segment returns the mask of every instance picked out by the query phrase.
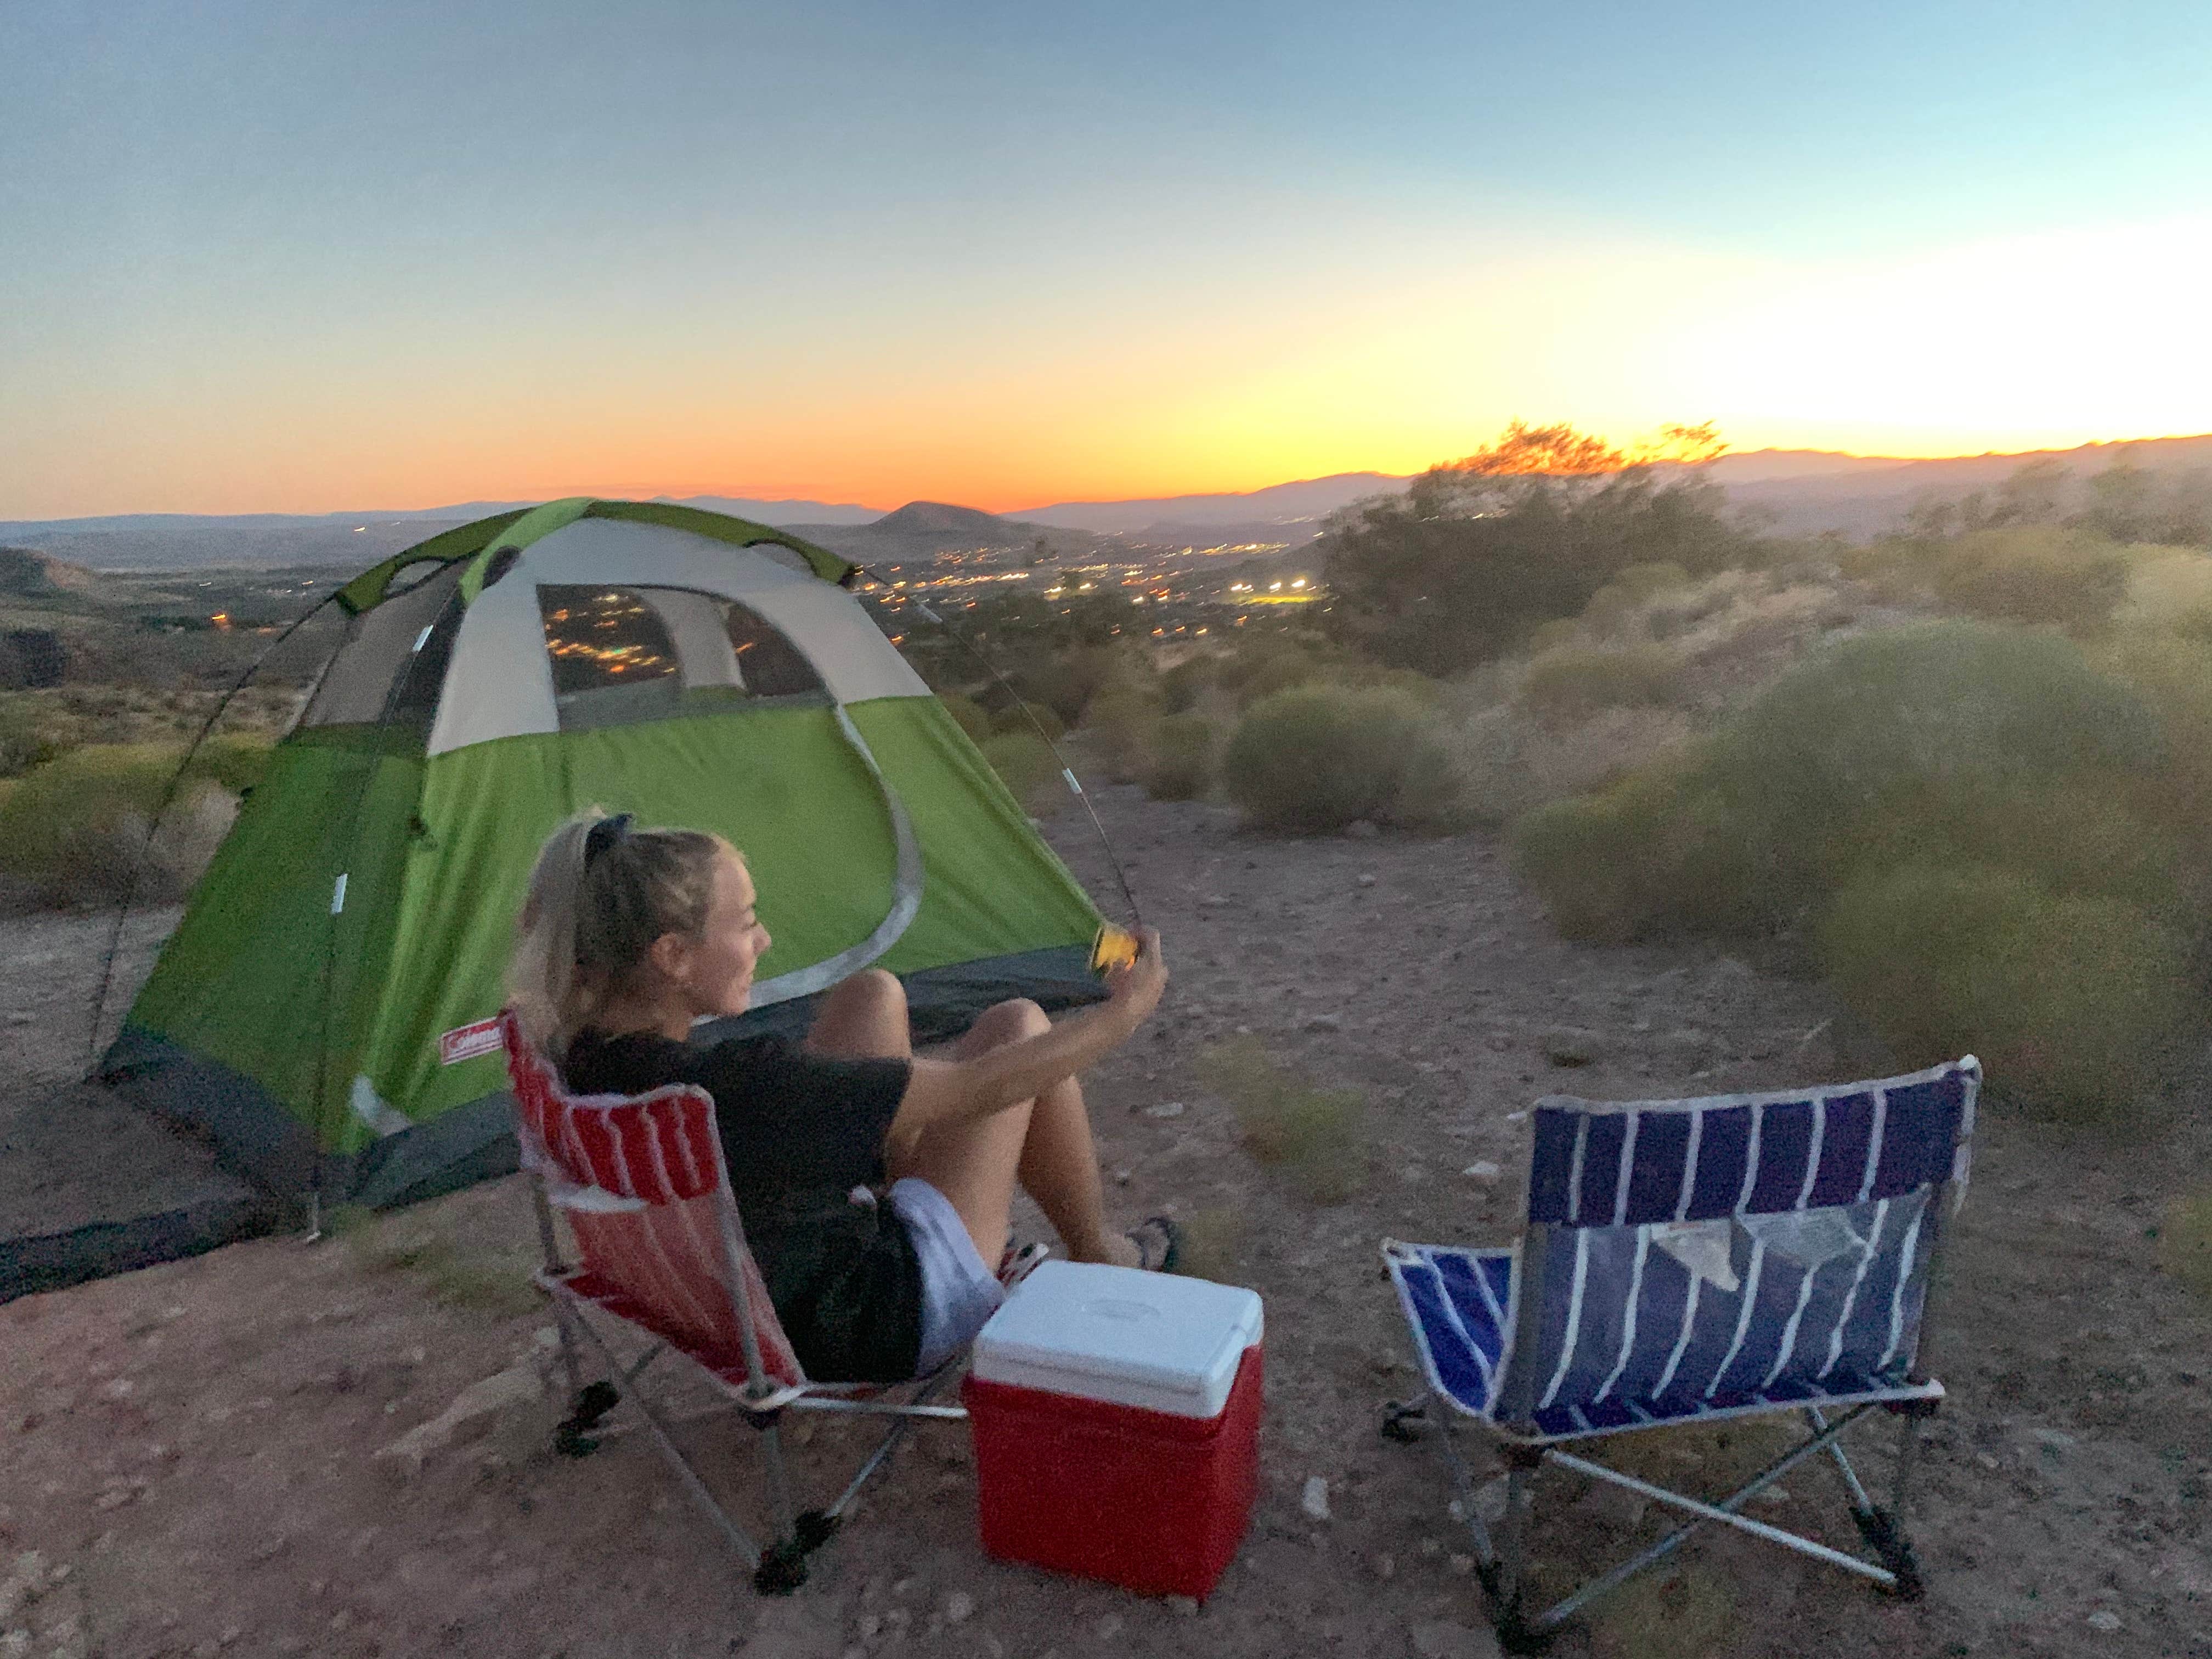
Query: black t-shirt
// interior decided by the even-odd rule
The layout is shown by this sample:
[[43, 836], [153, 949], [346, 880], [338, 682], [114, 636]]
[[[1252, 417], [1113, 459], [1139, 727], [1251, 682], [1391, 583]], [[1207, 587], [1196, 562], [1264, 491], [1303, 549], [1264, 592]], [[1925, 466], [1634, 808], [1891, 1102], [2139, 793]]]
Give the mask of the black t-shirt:
[[912, 1376], [921, 1347], [921, 1267], [913, 1243], [890, 1206], [854, 1201], [854, 1188], [878, 1189], [885, 1180], [884, 1137], [908, 1084], [911, 1066], [904, 1059], [836, 1059], [815, 1055], [778, 1037], [734, 1038], [702, 1048], [648, 1032], [608, 1036], [586, 1029], [570, 1045], [562, 1073], [572, 1091], [635, 1095], [676, 1082], [700, 1085], [713, 1097], [729, 1177], [748, 1240], [787, 1334], [809, 1375], [820, 1380], [892, 1382]]

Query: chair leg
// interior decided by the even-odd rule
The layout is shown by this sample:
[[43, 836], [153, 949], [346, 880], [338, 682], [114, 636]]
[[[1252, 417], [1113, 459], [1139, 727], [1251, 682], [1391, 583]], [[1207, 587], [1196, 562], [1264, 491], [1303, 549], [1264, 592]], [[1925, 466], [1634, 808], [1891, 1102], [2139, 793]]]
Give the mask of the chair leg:
[[763, 1594], [790, 1594], [805, 1583], [809, 1574], [805, 1559], [809, 1545], [802, 1540], [781, 1441], [780, 1424], [772, 1417], [759, 1427], [761, 1449], [777, 1536], [762, 1555], [755, 1572], [755, 1587]]
[[[1870, 1502], [1854, 1501], [1853, 1517], [1867, 1547], [1894, 1577], [1893, 1593], [1903, 1600], [1917, 1600], [1924, 1594], [1924, 1580], [1905, 1524], [1908, 1503], [1923, 1445], [1926, 1413], [1916, 1401], [1899, 1413], [1901, 1421], [1890, 1505], [1887, 1510], [1875, 1507]], [[1856, 1501], [1866, 1499], [1865, 1490], [1854, 1480]]]
[[1533, 1626], [1524, 1615], [1524, 1572], [1533, 1504], [1529, 1488], [1533, 1475], [1544, 1462], [1545, 1453], [1540, 1449], [1514, 1446], [1505, 1449], [1509, 1468], [1505, 1511], [1498, 1527], [1498, 1558], [1493, 1590], [1493, 1623], [1502, 1648], [1511, 1653], [1541, 1652], [1549, 1633]]
[[[648, 1402], [641, 1391], [630, 1395], [629, 1402], [638, 1411], [681, 1483], [750, 1570], [758, 1571], [764, 1557], [746, 1533], [732, 1520], [684, 1455], [663, 1415]], [[576, 1318], [577, 1328], [598, 1352], [610, 1373], [621, 1374], [623, 1370], [612, 1350], [589, 1322], [578, 1312]]]

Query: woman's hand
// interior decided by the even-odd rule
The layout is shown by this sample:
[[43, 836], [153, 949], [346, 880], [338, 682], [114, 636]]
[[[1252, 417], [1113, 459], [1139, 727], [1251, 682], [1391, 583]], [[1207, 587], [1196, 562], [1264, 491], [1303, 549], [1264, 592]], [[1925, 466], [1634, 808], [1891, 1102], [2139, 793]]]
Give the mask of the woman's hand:
[[1131, 962], [1110, 969], [1104, 979], [1109, 992], [1109, 1003], [1119, 1012], [1132, 1032], [1151, 1014], [1161, 998], [1169, 979], [1162, 952], [1160, 936], [1156, 929], [1146, 928], [1138, 933], [1138, 952]]
[[1109, 999], [1035, 1035], [962, 1060], [916, 1060], [888, 1139], [894, 1149], [908, 1148], [935, 1122], [975, 1121], [1035, 1097], [1045, 1089], [1097, 1062], [1133, 1033], [1156, 1006], [1169, 979], [1156, 930], [1141, 931], [1134, 962], [1108, 972]]

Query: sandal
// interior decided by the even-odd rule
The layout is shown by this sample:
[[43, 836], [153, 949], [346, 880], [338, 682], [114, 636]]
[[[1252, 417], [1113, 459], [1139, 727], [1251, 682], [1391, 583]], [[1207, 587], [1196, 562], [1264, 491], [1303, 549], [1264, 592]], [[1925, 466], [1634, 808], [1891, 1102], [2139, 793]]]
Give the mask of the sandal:
[[1002, 1257], [996, 1276], [1003, 1290], [1012, 1291], [1050, 1255], [1050, 1246], [1039, 1242], [1033, 1243], [1018, 1246], [1010, 1243]]
[[1183, 1231], [1173, 1219], [1162, 1214], [1146, 1219], [1124, 1235], [1138, 1248], [1139, 1267], [1142, 1270], [1173, 1273], [1180, 1264], [1183, 1243]]

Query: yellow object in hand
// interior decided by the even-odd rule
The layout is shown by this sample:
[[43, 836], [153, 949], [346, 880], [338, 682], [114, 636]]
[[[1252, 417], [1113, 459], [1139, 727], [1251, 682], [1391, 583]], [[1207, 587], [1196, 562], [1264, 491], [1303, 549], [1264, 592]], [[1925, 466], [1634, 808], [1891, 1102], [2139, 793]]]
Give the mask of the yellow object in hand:
[[1109, 923], [1103, 923], [1095, 936], [1091, 956], [1091, 966], [1093, 972], [1102, 974], [1114, 968], [1128, 966], [1133, 963], [1139, 952], [1139, 940], [1133, 933]]

